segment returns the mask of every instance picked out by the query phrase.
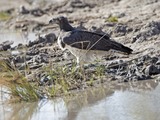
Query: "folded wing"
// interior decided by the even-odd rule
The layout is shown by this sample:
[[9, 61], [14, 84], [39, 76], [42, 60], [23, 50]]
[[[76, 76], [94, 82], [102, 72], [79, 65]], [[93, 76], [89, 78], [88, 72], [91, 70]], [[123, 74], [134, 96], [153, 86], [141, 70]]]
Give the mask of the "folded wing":
[[68, 35], [63, 37], [62, 40], [65, 44], [66, 44], [79, 49], [92, 50], [98, 50], [107, 51], [111, 49], [116, 50], [127, 53], [128, 54], [130, 54], [133, 50], [115, 41], [111, 40], [109, 36], [105, 35], [103, 35], [91, 32], [86, 31], [82, 31], [76, 30], [75, 31], [71, 31]]

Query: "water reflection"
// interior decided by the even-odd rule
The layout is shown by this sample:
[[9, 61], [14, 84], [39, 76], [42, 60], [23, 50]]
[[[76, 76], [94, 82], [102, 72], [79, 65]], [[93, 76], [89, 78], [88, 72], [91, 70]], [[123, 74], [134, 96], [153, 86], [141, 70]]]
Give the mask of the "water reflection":
[[43, 100], [38, 102], [28, 103], [23, 102], [21, 103], [8, 104], [4, 104], [0, 105], [0, 120], [60, 120], [60, 119], [62, 120], [66, 118], [67, 116], [67, 109], [64, 101], [62, 100], [64, 99], [57, 99], [55, 100]]
[[44, 100], [39, 102], [37, 111], [34, 113], [31, 120], [62, 120], [66, 118], [67, 116], [67, 112], [68, 112], [64, 101], [62, 100], [64, 99], [57, 99], [54, 101], [48, 100], [50, 101]]
[[139, 82], [135, 84], [125, 85], [114, 86], [112, 90], [107, 86], [103, 89], [96, 89], [82, 93], [78, 93], [77, 97], [71, 98], [66, 99], [58, 98], [54, 100], [47, 100], [45, 99], [38, 102], [31, 103], [21, 102], [22, 103], [8, 104], [4, 103], [0, 105], [0, 120], [45, 120], [101, 120], [160, 120], [160, 85], [152, 81], [145, 81], [143, 82]]
[[82, 109], [77, 116], [76, 120], [93, 120], [91, 119], [100, 120], [159, 120], [160, 118], [160, 114], [159, 116], [160, 110], [160, 100], [159, 102], [160, 96], [160, 86], [158, 86], [155, 90], [151, 91], [138, 93], [139, 92], [127, 91], [116, 91], [113, 95], [102, 100], [91, 106], [89, 106], [82, 108]]

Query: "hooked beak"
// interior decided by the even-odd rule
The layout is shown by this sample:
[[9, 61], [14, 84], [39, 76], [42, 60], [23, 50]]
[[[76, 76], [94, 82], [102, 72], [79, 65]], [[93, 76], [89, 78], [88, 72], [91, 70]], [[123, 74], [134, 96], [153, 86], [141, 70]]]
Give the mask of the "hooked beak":
[[50, 24], [58, 24], [58, 20], [55, 18], [54, 18], [50, 20], [49, 23]]

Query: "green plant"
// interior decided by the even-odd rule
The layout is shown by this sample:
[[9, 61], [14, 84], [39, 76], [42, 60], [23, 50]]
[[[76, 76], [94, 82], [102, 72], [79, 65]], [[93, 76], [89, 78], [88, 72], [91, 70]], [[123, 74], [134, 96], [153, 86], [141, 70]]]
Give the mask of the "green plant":
[[[38, 79], [33, 82], [27, 80], [27, 79], [20, 71], [10, 64], [3, 62], [0, 65], [1, 66], [6, 69], [3, 69], [6, 74], [3, 76], [9, 78], [8, 83], [9, 83], [9, 87], [11, 92], [14, 97], [18, 97], [20, 100], [27, 101], [33, 101], [37, 100], [45, 95], [47, 95], [49, 97], [54, 97], [64, 95], [70, 95], [71, 91], [75, 89], [80, 89], [84, 87], [85, 85], [92, 86], [96, 83], [96, 80], [100, 80], [105, 74], [105, 66], [101, 65], [96, 67], [92, 70], [81, 68], [77, 68], [75, 64], [73, 64], [70, 66], [64, 66], [56, 64], [50, 64], [42, 68], [41, 73], [45, 73], [45, 75], [49, 77], [48, 82], [50, 84], [39, 84], [39, 80]], [[35, 79], [37, 78], [32, 78]]]
[[105, 75], [105, 66], [103, 65], [99, 65], [101, 66], [97, 66], [95, 70], [95, 75], [99, 78], [100, 78]]
[[10, 14], [9, 14], [6, 12], [1, 11], [0, 14], [0, 20], [7, 20], [11, 18]]
[[114, 16], [110, 16], [106, 21], [109, 22], [118, 22], [118, 17]]
[[37, 91], [37, 86], [33, 84], [31, 84], [24, 79], [22, 78], [23, 83], [22, 81], [22, 83], [18, 83], [17, 85], [17, 83], [13, 84], [12, 85], [11, 89], [12, 95], [19, 96], [21, 100], [28, 101], [34, 101], [39, 99], [39, 95]]
[[[18, 97], [18, 99], [26, 101], [33, 101], [38, 99], [39, 97], [39, 95], [37, 91], [37, 86], [28, 82], [24, 75], [21, 74], [13, 65], [8, 62], [4, 61], [1, 61], [0, 64], [0, 68], [2, 68], [0, 80], [1, 81], [0, 83], [8, 87], [8, 88], [11, 92], [12, 96], [17, 97]], [[6, 82], [3, 82], [4, 81]]]

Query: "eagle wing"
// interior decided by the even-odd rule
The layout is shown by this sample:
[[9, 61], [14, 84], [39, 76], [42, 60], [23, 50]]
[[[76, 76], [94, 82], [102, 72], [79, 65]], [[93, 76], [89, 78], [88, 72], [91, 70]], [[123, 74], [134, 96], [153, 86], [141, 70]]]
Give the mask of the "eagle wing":
[[62, 38], [62, 41], [63, 43], [79, 49], [92, 50], [98, 50], [107, 51], [111, 49], [120, 51], [125, 52], [129, 54], [132, 52], [132, 49], [129, 48], [117, 42], [110, 39], [110, 37], [105, 34], [103, 35], [97, 33], [85, 31], [73, 30], [75, 31], [72, 31], [67, 35]]

